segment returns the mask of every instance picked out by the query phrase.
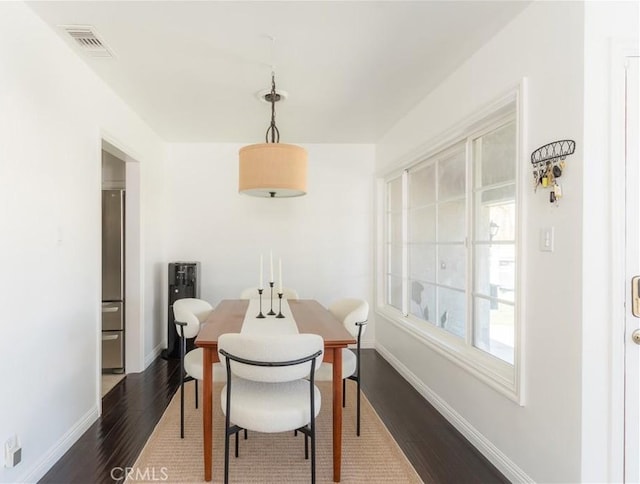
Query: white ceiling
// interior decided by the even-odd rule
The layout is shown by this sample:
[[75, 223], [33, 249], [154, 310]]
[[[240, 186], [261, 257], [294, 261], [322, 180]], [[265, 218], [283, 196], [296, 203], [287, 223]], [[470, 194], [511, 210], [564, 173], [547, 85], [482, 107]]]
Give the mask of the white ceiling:
[[[276, 88], [289, 92], [287, 101], [276, 104], [276, 119], [283, 143], [373, 143], [404, 114], [529, 3], [524, 1], [292, 1], [282, 2], [260, 1], [139, 1], [74, 2], [44, 1], [27, 4], [80, 54], [86, 63], [130, 105], [161, 137], [170, 142], [262, 142], [270, 120], [270, 105], [258, 100], [255, 93], [270, 87], [271, 64], [276, 66]], [[101, 39], [115, 54], [115, 59], [93, 58], [79, 50], [59, 25], [93, 25]], [[276, 38], [274, 46], [268, 36]]]

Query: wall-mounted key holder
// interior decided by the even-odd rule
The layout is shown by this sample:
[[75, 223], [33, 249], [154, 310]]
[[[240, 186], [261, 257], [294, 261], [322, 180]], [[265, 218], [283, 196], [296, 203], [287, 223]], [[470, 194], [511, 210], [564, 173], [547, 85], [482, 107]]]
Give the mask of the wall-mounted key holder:
[[532, 152], [531, 157], [531, 162], [533, 166], [534, 190], [535, 192], [539, 186], [550, 189], [549, 196], [549, 202], [557, 205], [559, 200], [563, 195], [562, 188], [558, 179], [562, 176], [566, 166], [565, 161], [566, 157], [575, 152], [575, 141], [571, 140], [560, 140], [544, 145]]

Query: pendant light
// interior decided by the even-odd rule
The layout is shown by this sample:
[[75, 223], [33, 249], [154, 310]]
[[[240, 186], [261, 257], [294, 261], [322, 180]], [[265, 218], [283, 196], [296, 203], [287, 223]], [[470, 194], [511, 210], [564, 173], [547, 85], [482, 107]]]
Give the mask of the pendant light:
[[275, 72], [272, 70], [271, 81], [271, 91], [264, 96], [265, 100], [271, 103], [271, 122], [266, 132], [265, 143], [249, 145], [239, 149], [239, 192], [252, 196], [276, 198], [285, 197], [295, 197], [305, 195], [307, 191], [306, 183], [307, 175], [307, 153], [305, 149], [296, 145], [279, 143], [280, 134], [275, 122], [275, 103], [281, 100], [281, 95], [276, 91], [275, 78]]

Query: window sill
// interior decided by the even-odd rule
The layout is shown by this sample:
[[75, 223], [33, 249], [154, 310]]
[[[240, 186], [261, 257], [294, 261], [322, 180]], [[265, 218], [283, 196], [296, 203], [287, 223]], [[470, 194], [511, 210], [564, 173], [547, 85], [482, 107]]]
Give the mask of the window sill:
[[382, 306], [377, 308], [377, 314], [395, 326], [409, 334], [452, 362], [458, 365], [507, 398], [522, 406], [524, 405], [522, 395], [518, 381], [518, 355], [513, 366], [483, 351], [468, 345], [462, 340], [446, 332], [427, 323], [409, 316], [405, 316], [394, 308]]

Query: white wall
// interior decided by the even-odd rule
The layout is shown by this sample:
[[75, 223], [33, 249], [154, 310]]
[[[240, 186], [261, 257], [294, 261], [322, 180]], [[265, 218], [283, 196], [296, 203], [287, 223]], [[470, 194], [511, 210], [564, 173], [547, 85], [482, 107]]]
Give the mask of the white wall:
[[101, 136], [106, 135], [141, 163], [141, 232], [143, 236], [144, 293], [141, 297], [148, 349], [160, 341], [151, 339], [153, 325], [160, 323], [161, 300], [155, 267], [163, 258], [160, 217], [165, 146], [128, 106], [118, 99], [54, 33], [21, 2], [1, 2], [0, 7], [0, 223], [0, 290], [3, 312], [0, 322], [0, 379], [3, 393], [0, 402], [0, 444], [16, 432], [23, 446], [23, 462], [11, 470], [0, 465], [0, 482], [36, 481], [99, 414], [99, 358], [101, 242], [100, 235]]
[[[534, 2], [464, 64], [381, 139], [376, 148], [376, 168], [381, 170], [406, 157], [421, 145], [505, 92], [526, 76], [528, 83], [528, 110], [525, 136], [528, 140], [521, 166], [525, 170], [524, 203], [524, 275], [525, 375], [525, 403], [522, 407], [502, 396], [453, 363], [439, 355], [380, 316], [376, 320], [376, 342], [412, 376], [425, 393], [432, 392], [453, 415], [479, 435], [478, 440], [492, 458], [511, 479], [529, 478], [539, 482], [577, 482], [581, 480], [582, 376], [582, 266], [583, 138], [584, 4], [580, 2]], [[536, 148], [551, 141], [568, 138], [577, 141], [576, 153], [567, 159], [562, 181], [564, 196], [557, 208], [548, 203], [548, 190], [533, 192], [528, 155]], [[538, 251], [539, 230], [546, 226], [555, 226], [555, 252], [545, 253]], [[589, 187], [590, 196], [599, 197], [600, 187]], [[602, 346], [593, 351], [606, 351]]]
[[[374, 158], [372, 145], [305, 145], [309, 153], [308, 194], [300, 198], [280, 199], [256, 198], [238, 194], [238, 149], [243, 145], [231, 144], [173, 144], [167, 165], [167, 207], [165, 233], [167, 262], [179, 260], [196, 260], [202, 263], [202, 297], [214, 304], [225, 298], [238, 298], [242, 289], [258, 285], [260, 252], [265, 256], [265, 278], [267, 277], [269, 251], [273, 250], [276, 269], [278, 257], [282, 257], [283, 285], [297, 289], [301, 298], [314, 298], [326, 305], [338, 298], [350, 296], [372, 300], [372, 186]], [[373, 330], [365, 335], [368, 341], [373, 341]]]

